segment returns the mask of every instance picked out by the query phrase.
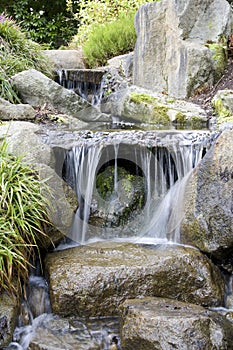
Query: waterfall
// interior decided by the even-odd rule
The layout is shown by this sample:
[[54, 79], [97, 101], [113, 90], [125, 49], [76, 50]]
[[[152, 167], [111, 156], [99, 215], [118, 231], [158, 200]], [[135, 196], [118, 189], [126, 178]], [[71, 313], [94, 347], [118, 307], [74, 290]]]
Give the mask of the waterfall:
[[81, 69], [77, 70], [65, 69], [58, 69], [57, 72], [57, 82], [62, 86], [68, 89], [72, 90], [84, 99], [88, 101], [95, 106], [99, 106], [103, 95], [104, 77], [105, 70], [100, 70]]
[[[138, 241], [151, 240], [155, 242], [162, 241], [168, 241], [179, 242], [179, 225], [182, 219], [183, 211], [183, 201], [185, 186], [193, 169], [201, 159], [205, 151], [205, 145], [201, 142], [187, 142], [186, 137], [178, 142], [172, 139], [167, 144], [152, 146], [131, 142], [122, 133], [121, 137], [114, 138], [114, 142], [103, 142], [103, 140], [85, 141], [74, 147], [67, 154], [64, 166], [64, 178], [75, 190], [79, 203], [79, 208], [75, 216], [70, 236], [71, 240], [83, 244], [93, 240], [110, 239], [128, 239]], [[112, 207], [116, 208], [124, 195], [127, 208], [127, 195], [123, 192], [132, 185], [127, 179], [119, 179], [119, 166], [126, 168], [128, 172], [135, 174], [141, 172], [144, 184], [145, 198], [144, 204], [127, 222], [116, 227], [105, 226], [101, 224], [90, 221], [92, 211], [98, 211], [98, 217], [107, 217], [112, 215]], [[96, 185], [96, 178], [102, 169], [110, 166], [114, 167], [112, 195], [108, 199], [102, 198]]]

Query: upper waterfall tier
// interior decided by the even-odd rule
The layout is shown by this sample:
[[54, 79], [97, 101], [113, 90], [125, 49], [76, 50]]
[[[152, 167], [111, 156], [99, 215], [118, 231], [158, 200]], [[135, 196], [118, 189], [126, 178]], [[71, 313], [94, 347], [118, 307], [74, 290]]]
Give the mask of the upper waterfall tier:
[[73, 90], [80, 96], [85, 99], [92, 103], [92, 105], [98, 105], [102, 97], [103, 91], [102, 87], [103, 83], [103, 78], [106, 71], [105, 69], [57, 69], [58, 80], [59, 84], [66, 88]]

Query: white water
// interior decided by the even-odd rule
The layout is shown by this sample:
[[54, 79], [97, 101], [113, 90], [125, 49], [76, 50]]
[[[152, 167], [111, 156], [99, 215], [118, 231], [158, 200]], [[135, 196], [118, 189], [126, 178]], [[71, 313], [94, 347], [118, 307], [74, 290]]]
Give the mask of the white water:
[[[74, 148], [68, 153], [66, 161], [66, 178], [70, 184], [74, 186], [79, 202], [79, 208], [75, 216], [71, 233], [69, 237], [72, 241], [83, 244], [94, 240], [109, 239], [141, 240], [141, 241], [150, 239], [155, 242], [168, 241], [179, 242], [179, 226], [183, 216], [183, 200], [187, 181], [188, 181], [193, 168], [198, 164], [203, 154], [203, 145], [190, 145], [174, 144], [170, 143], [168, 147], [158, 147], [151, 151], [144, 147], [135, 147], [128, 145], [121, 139], [108, 146], [97, 142], [91, 145], [82, 145]], [[143, 209], [130, 222], [123, 226], [113, 228], [109, 227], [102, 227], [95, 225], [89, 223], [90, 212], [94, 202], [103, 200], [96, 190], [96, 176], [101, 166], [111, 160], [115, 167], [114, 174], [114, 197], [105, 204], [105, 208], [109, 208], [116, 204], [119, 196], [118, 185], [118, 160], [123, 158], [126, 164], [132, 162], [142, 170], [146, 189], [146, 202]]]
[[57, 70], [58, 80], [59, 84], [67, 89], [75, 91], [78, 95], [84, 99], [89, 101], [92, 105], [96, 106], [100, 105], [103, 95], [104, 77], [102, 80], [100, 84], [91, 83], [83, 81], [69, 80], [68, 77], [67, 70], [65, 69], [59, 69]]

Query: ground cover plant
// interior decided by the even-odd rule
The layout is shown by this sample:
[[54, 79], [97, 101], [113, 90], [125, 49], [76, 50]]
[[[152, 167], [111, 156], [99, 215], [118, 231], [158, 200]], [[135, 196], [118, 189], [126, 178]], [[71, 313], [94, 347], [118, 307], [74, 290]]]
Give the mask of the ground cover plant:
[[12, 86], [10, 79], [13, 75], [27, 69], [34, 68], [42, 72], [48, 76], [52, 77], [52, 65], [49, 64], [48, 59], [44, 55], [42, 50], [39, 44], [27, 39], [26, 35], [20, 29], [12, 19], [7, 17], [3, 13], [0, 17], [0, 97], [1, 97], [12, 102], [19, 102], [19, 99], [15, 91]]
[[43, 225], [47, 224], [46, 215], [46, 201], [42, 194], [41, 182], [33, 169], [23, 162], [21, 158], [10, 155], [7, 151], [7, 144], [5, 139], [0, 147], [0, 290], [15, 291], [15, 286], [21, 281], [27, 279], [31, 259], [36, 251], [39, 252], [38, 243], [42, 241], [46, 237], [43, 231]]

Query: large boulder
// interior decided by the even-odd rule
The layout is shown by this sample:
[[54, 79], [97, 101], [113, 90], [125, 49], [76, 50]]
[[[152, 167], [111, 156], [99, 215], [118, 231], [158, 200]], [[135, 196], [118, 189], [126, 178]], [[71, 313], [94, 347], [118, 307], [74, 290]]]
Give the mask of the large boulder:
[[102, 105], [102, 111], [110, 113], [115, 116], [143, 123], [147, 123], [167, 125], [172, 123], [181, 125], [196, 126], [206, 125], [208, 118], [206, 112], [199, 106], [190, 102], [182, 100], [176, 100], [168, 96], [158, 93], [154, 93], [150, 90], [145, 89], [135, 86], [131, 86], [128, 88], [122, 89], [114, 93], [109, 96], [105, 105]]
[[225, 130], [218, 138], [214, 144], [199, 164], [194, 171], [185, 191], [185, 210], [184, 217], [181, 224], [181, 242], [193, 245], [197, 247], [201, 250], [214, 256], [220, 259], [224, 258], [233, 251], [233, 165], [232, 161], [233, 151], [233, 130]]
[[132, 77], [133, 71], [133, 61], [134, 53], [132, 52], [130, 53], [118, 56], [116, 56], [108, 60], [108, 62], [107, 62], [109, 67], [113, 67], [119, 70], [121, 73], [125, 78], [129, 78]]
[[75, 117], [85, 121], [109, 121], [109, 117], [102, 113], [85, 100], [76, 94], [73, 90], [69, 90], [65, 88], [35, 69], [32, 69], [18, 73], [11, 78], [13, 84], [19, 92], [20, 97], [24, 103], [27, 103], [34, 107], [41, 107], [45, 106], [50, 109], [64, 113]]
[[32, 106], [31, 106], [27, 104], [13, 104], [1, 98], [0, 99], [0, 120], [30, 120], [35, 118], [35, 111]]
[[209, 0], [205, 1], [195, 0], [164, 0], [147, 4], [141, 7], [138, 12], [135, 19], [135, 24], [137, 35], [137, 39], [134, 57], [134, 84], [146, 88], [161, 92], [167, 93], [177, 98], [184, 98], [189, 96], [196, 92], [212, 86], [221, 76], [224, 70], [226, 63], [226, 41], [231, 31], [231, 9], [229, 3], [225, 0]]
[[47, 144], [43, 143], [39, 135], [40, 127], [37, 125], [29, 122], [19, 121], [12, 121], [0, 125], [0, 140], [6, 138], [8, 145], [8, 151], [13, 155], [22, 157], [23, 160], [29, 164], [33, 164], [37, 163], [42, 164], [46, 164], [50, 166], [53, 166], [55, 162], [53, 152], [51, 148]]
[[50, 282], [50, 297], [53, 312], [63, 316], [73, 315], [80, 316], [92, 316], [115, 315], [119, 314], [119, 306], [125, 299], [140, 298], [144, 296], [152, 296], [167, 297], [197, 304], [208, 305], [221, 305], [224, 297], [224, 283], [219, 271], [208, 258], [195, 249], [172, 245], [150, 246], [143, 246], [126, 243], [100, 242], [93, 244], [72, 248], [48, 254], [45, 263], [46, 269]]
[[124, 350], [133, 349], [142, 350], [147, 349], [154, 350], [161, 349], [165, 350], [180, 349], [189, 349], [196, 350], [203, 349], [208, 350], [217, 349], [228, 350], [233, 349], [232, 339], [233, 329], [233, 324], [228, 321], [224, 316], [206, 309], [200, 306], [189, 304], [168, 299], [154, 298], [126, 300], [121, 307], [121, 345]]
[[44, 50], [44, 53], [49, 59], [53, 64], [55, 69], [57, 70], [62, 69], [83, 69], [85, 68], [84, 61], [84, 56], [82, 51], [80, 50]]

